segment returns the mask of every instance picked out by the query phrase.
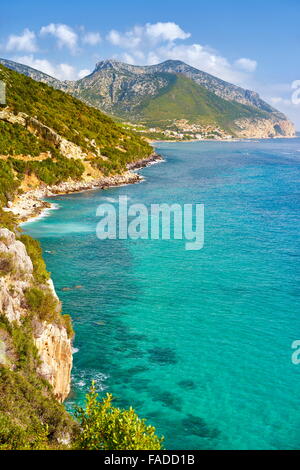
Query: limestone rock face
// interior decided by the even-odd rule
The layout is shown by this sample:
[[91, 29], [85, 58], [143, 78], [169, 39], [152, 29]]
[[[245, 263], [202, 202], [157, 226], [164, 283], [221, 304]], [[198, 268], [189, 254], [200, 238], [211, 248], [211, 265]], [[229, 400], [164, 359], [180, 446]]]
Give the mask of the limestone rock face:
[[70, 380], [72, 365], [72, 347], [70, 339], [68, 337], [66, 329], [53, 324], [44, 322], [35, 328], [35, 341], [42, 363], [38, 372], [42, 376], [53, 386], [54, 393], [57, 399], [62, 402], [70, 394]]
[[7, 275], [2, 275], [0, 278], [0, 313], [3, 313], [7, 317], [10, 322], [16, 321], [19, 322], [20, 318], [26, 314], [26, 310], [24, 307], [24, 294], [26, 289], [30, 286], [33, 279], [32, 273], [33, 269], [32, 261], [28, 255], [24, 244], [16, 239], [15, 234], [7, 229], [3, 228], [0, 231], [0, 261], [6, 259], [10, 259], [13, 266], [13, 271]]
[[[10, 322], [16, 322], [21, 324], [22, 319], [28, 315], [28, 311], [26, 307], [25, 293], [28, 288], [32, 287], [33, 279], [33, 267], [32, 262], [27, 253], [25, 246], [21, 241], [17, 240], [15, 234], [7, 229], [3, 228], [0, 231], [0, 269], [2, 264], [6, 259], [11, 263], [12, 269], [5, 271], [1, 270], [0, 281], [0, 314], [5, 315]], [[39, 353], [41, 363], [38, 373], [43, 377], [48, 380], [53, 387], [54, 394], [59, 401], [63, 401], [68, 395], [70, 391], [70, 377], [72, 366], [72, 344], [71, 340], [68, 336], [66, 328], [62, 326], [42, 321], [35, 317], [32, 321], [33, 331], [33, 339]], [[57, 296], [51, 279], [46, 285], [40, 287], [50, 290], [57, 299]], [[7, 345], [2, 337], [1, 347], [4, 352]]]
[[295, 137], [295, 128], [293, 124], [288, 120], [274, 119], [242, 119], [235, 121], [235, 125], [237, 129], [237, 133], [239, 137], [246, 138], [264, 138], [281, 137]]

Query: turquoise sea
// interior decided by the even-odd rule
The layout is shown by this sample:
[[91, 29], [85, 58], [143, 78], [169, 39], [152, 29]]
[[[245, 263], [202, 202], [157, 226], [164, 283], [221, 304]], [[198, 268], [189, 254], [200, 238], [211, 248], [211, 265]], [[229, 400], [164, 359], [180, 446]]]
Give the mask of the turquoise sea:
[[[25, 224], [24, 229], [41, 241], [46, 261], [63, 304], [63, 311], [72, 315], [76, 332], [72, 392], [66, 404], [70, 411], [76, 402], [81, 405], [93, 379], [100, 393], [113, 392], [118, 406], [132, 406], [164, 435], [166, 449], [300, 449], [300, 366], [292, 363], [292, 342], [300, 338], [300, 305], [299, 260], [300, 139], [275, 140], [225, 143], [221, 142], [165, 143], [157, 144], [157, 151], [164, 156], [165, 162], [141, 170], [146, 180], [141, 184], [52, 198], [58, 207], [44, 218]], [[205, 245], [201, 251], [185, 251], [184, 241], [116, 240], [99, 241], [96, 237], [96, 208], [101, 202], [116, 202], [120, 195], [130, 197], [130, 203], [203, 203], [205, 207]]]

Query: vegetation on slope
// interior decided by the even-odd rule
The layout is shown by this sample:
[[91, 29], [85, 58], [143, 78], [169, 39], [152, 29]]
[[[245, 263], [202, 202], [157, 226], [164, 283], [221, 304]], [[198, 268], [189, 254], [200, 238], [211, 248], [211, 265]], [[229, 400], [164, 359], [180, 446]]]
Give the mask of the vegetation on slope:
[[54, 146], [51, 146], [40, 140], [26, 129], [22, 126], [18, 124], [11, 124], [6, 122], [0, 121], [0, 155], [30, 155], [34, 157], [39, 156], [43, 152], [55, 152]]
[[[90, 107], [73, 97], [61, 91], [56, 90], [43, 83], [36, 82], [30, 78], [6, 68], [0, 64], [0, 79], [6, 83], [8, 109], [15, 114], [21, 112], [36, 119], [44, 125], [53, 129], [57, 134], [80, 147], [88, 155], [87, 160], [106, 175], [123, 172], [126, 168], [126, 164], [149, 156], [153, 149], [135, 133], [128, 131], [98, 110]], [[51, 185], [59, 183], [70, 178], [74, 180], [80, 179], [85, 171], [84, 162], [77, 159], [62, 156], [55, 143], [31, 132], [20, 124], [12, 124], [0, 120], [0, 156], [9, 156], [0, 160], [0, 205], [6, 204], [8, 200], [13, 198], [25, 175], [34, 174], [41, 182]], [[35, 158], [25, 160], [20, 156], [29, 156]], [[45, 154], [47, 158], [38, 158], [41, 154]], [[98, 154], [102, 155], [106, 158], [102, 158]]]
[[140, 118], [152, 124], [161, 123], [165, 121], [177, 119], [186, 119], [190, 121], [205, 124], [213, 124], [217, 123], [227, 130], [231, 128], [233, 121], [242, 118], [247, 118], [255, 116], [264, 117], [266, 114], [252, 107], [233, 102], [227, 101], [187, 78], [181, 75], [165, 74], [169, 76], [169, 83], [167, 87], [163, 88], [157, 96], [148, 98], [142, 102], [137, 111]]
[[33, 342], [33, 336], [31, 324], [28, 319], [23, 319], [21, 325], [11, 324], [3, 314], [0, 318], [0, 344], [5, 337], [5, 343], [10, 345], [8, 365], [0, 365], [0, 450], [31, 449], [50, 449], [65, 448], [58, 442], [62, 435], [74, 436], [79, 426], [68, 414], [62, 405], [57, 402], [48, 383], [37, 375], [36, 370], [39, 365], [39, 359], [37, 350]]
[[85, 408], [77, 408], [76, 415], [80, 424], [81, 431], [78, 435], [75, 445], [76, 449], [88, 450], [161, 450], [163, 439], [158, 437], [155, 433], [155, 427], [146, 424], [145, 420], [140, 419], [132, 408], [128, 410], [122, 410], [112, 406], [112, 395], [108, 394], [100, 401], [94, 385], [86, 398], [86, 404]]
[[[19, 322], [9, 322], [4, 311], [0, 311], [0, 449], [48, 449], [67, 448], [59, 442], [64, 436], [73, 439], [78, 431], [78, 423], [68, 414], [63, 406], [55, 399], [50, 384], [38, 375], [37, 371], [40, 365], [40, 361], [37, 349], [34, 343], [34, 324], [39, 320], [54, 323], [66, 327], [68, 334], [72, 338], [73, 332], [69, 316], [60, 314], [60, 305], [48, 288], [46, 283], [50, 277], [42, 256], [42, 252], [39, 242], [24, 234], [17, 227], [16, 222], [12, 214], [4, 211], [0, 208], [0, 226], [14, 231], [18, 239], [24, 243], [33, 265], [33, 276], [32, 287], [28, 288], [25, 297], [27, 314], [21, 317]], [[10, 276], [11, 282], [10, 289], [14, 289], [14, 281], [27, 274], [16, 270], [12, 257], [8, 264], [5, 259], [5, 252], [1, 252], [0, 261], [0, 267], [3, 277]]]
[[37, 82], [28, 77], [17, 73], [0, 65], [0, 80], [6, 81], [7, 97], [7, 104], [15, 113], [22, 112], [30, 116], [35, 117], [43, 124], [53, 129], [63, 137], [80, 146], [84, 150], [93, 152], [95, 148], [93, 141], [99, 148], [108, 147], [114, 148], [120, 146], [127, 152], [129, 159], [150, 153], [151, 148], [135, 134], [127, 131], [107, 116], [98, 110], [87, 105], [70, 95], [42, 83]]

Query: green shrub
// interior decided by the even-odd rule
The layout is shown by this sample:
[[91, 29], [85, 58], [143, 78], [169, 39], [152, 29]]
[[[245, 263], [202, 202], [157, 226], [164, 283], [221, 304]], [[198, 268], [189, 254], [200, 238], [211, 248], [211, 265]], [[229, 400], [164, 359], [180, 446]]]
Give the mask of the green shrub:
[[65, 327], [67, 331], [68, 337], [72, 339], [74, 336], [74, 330], [72, 324], [72, 320], [70, 315], [64, 314], [66, 315], [62, 315], [62, 323], [64, 327]]
[[41, 422], [34, 426], [28, 428], [30, 429], [23, 429], [22, 425], [17, 425], [12, 417], [0, 412], [0, 450], [42, 450], [49, 449], [49, 444], [47, 438], [48, 433], [47, 426], [43, 426]]
[[0, 449], [5, 450], [40, 450], [65, 449], [67, 446], [59, 444], [58, 439], [69, 434], [71, 438], [73, 434], [77, 432], [78, 425], [65, 410], [63, 406], [56, 401], [49, 386], [33, 372], [28, 372], [28, 370], [15, 371], [11, 371], [6, 368], [0, 368]]
[[25, 296], [27, 307], [30, 312], [30, 316], [32, 319], [36, 315], [41, 321], [45, 321], [49, 323], [53, 323], [59, 326], [66, 328], [67, 332], [69, 338], [73, 338], [74, 334], [71, 317], [68, 315], [61, 315], [61, 308], [59, 303], [52, 293], [49, 289], [41, 289], [37, 287], [31, 287], [25, 292]]
[[[4, 206], [9, 200], [11, 200], [16, 191], [20, 184], [20, 181], [16, 180], [15, 178], [10, 164], [4, 160], [0, 160], [0, 206]], [[1, 154], [1, 149], [0, 152]]]
[[3, 314], [0, 318], [0, 328], [7, 331], [9, 333], [13, 347], [13, 349], [17, 359], [15, 365], [16, 370], [25, 369], [28, 371], [36, 369], [39, 365], [40, 361], [37, 349], [33, 341], [33, 334], [32, 330], [31, 323], [28, 319], [24, 319], [21, 325], [14, 323], [10, 323]]
[[128, 410], [122, 410], [112, 406], [112, 395], [108, 394], [102, 401], [98, 401], [98, 395], [93, 384], [90, 392], [86, 398], [86, 409], [78, 408], [76, 414], [79, 421], [81, 431], [75, 444], [75, 448], [85, 450], [158, 450], [162, 448], [162, 443], [163, 439], [156, 436], [154, 427], [145, 424], [145, 420], [140, 419], [132, 408]]
[[22, 234], [19, 238], [21, 242], [25, 245], [27, 252], [33, 264], [33, 272], [36, 282], [42, 284], [46, 282], [50, 277], [50, 275], [46, 268], [46, 265], [42, 257], [42, 250], [39, 242], [28, 235]]
[[[16, 220], [14, 216], [11, 212], [4, 211], [1, 207], [1, 203], [0, 206], [0, 228], [7, 228], [12, 231], [15, 232], [17, 228], [17, 224]], [[0, 191], [1, 193], [1, 188]], [[0, 197], [1, 199], [1, 195]]]
[[0, 257], [0, 277], [6, 276], [8, 274], [13, 272], [14, 268], [13, 258], [12, 254], [3, 252], [1, 252]]
[[5, 155], [26, 155], [37, 156], [41, 154], [42, 152], [51, 151], [52, 147], [44, 143], [20, 124], [13, 124], [6, 122], [0, 121], [0, 154]]
[[30, 311], [32, 315], [37, 315], [40, 320], [49, 322], [50, 323], [52, 322], [60, 324], [61, 322], [60, 307], [58, 302], [55, 298], [50, 290], [43, 290], [37, 287], [34, 287], [27, 289], [25, 295], [27, 306]]

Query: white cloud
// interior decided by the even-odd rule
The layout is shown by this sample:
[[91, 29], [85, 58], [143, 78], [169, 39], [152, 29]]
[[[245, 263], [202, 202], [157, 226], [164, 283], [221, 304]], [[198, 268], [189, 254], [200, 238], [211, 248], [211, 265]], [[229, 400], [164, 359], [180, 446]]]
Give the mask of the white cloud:
[[180, 60], [196, 68], [211, 74], [224, 80], [238, 85], [245, 86], [249, 79], [249, 73], [244, 70], [241, 70], [231, 63], [224, 57], [209, 47], [198, 44], [193, 44], [189, 45], [183, 44], [180, 45], [173, 44], [158, 48], [155, 52], [151, 51], [148, 57], [148, 63], [154, 63], [158, 61], [171, 59], [176, 60]]
[[130, 64], [148, 65], [152, 65], [169, 59], [180, 60], [199, 69], [225, 80], [241, 86], [245, 86], [251, 82], [251, 75], [256, 69], [257, 65], [257, 61], [247, 58], [241, 58], [232, 63], [218, 52], [207, 46], [195, 43], [194, 44], [178, 43], [178, 41], [186, 41], [191, 35], [183, 30], [180, 26], [173, 22], [158, 22], [154, 24], [148, 23], [142, 26], [135, 26], [129, 30], [123, 33], [116, 30], [111, 30], [106, 38], [110, 43], [125, 51], [114, 56]]
[[146, 36], [153, 40], [160, 41], [174, 41], [178, 39], [184, 40], [188, 38], [192, 35], [183, 31], [176, 23], [170, 22], [160, 22], [153, 24], [147, 23], [144, 28]]
[[78, 36], [70, 26], [63, 24], [56, 24], [52, 23], [42, 27], [40, 31], [41, 37], [49, 34], [53, 36], [57, 39], [58, 46], [61, 48], [66, 47], [73, 53], [77, 51]]
[[53, 64], [46, 59], [40, 59], [36, 58], [32, 55], [26, 55], [28, 56], [17, 57], [13, 57], [12, 60], [18, 62], [36, 69], [45, 73], [60, 80], [74, 80], [78, 78], [78, 74], [76, 70], [73, 66], [64, 63], [58, 64]]
[[84, 34], [82, 38], [82, 42], [89, 45], [94, 46], [100, 43], [102, 39], [101, 40], [101, 35], [97, 32], [88, 32]]
[[111, 30], [107, 36], [107, 40], [112, 44], [116, 46], [118, 46], [125, 49], [129, 48], [130, 49], [138, 47], [141, 43], [142, 37], [142, 31], [140, 27], [134, 27], [133, 29], [123, 34], [118, 32], [117, 30]]
[[9, 51], [18, 51], [35, 52], [37, 49], [36, 40], [36, 36], [34, 32], [29, 30], [30, 29], [26, 28], [21, 35], [10, 35], [7, 42], [6, 49]]
[[198, 44], [193, 44], [189, 45], [185, 44], [177, 45], [179, 44], [170, 43], [144, 52], [139, 49], [130, 49], [130, 52], [124, 52], [115, 57], [130, 64], [143, 65], [141, 64], [152, 65], [171, 59], [176, 60], [180, 60], [200, 70], [207, 72], [224, 80], [242, 86], [247, 86], [251, 81], [251, 72], [242, 70], [234, 64], [230, 63], [227, 59], [209, 47]]
[[80, 70], [78, 74], [78, 78], [80, 79], [85, 77], [91, 73], [91, 70], [87, 69], [83, 69], [81, 70]]
[[74, 67], [68, 64], [63, 63], [56, 66], [56, 74], [57, 78], [59, 77], [63, 80], [70, 80], [78, 78], [76, 77], [78, 76]]
[[120, 57], [122, 61], [128, 64], [134, 65], [136, 64], [136, 60], [133, 56], [126, 52], [122, 54], [121, 57], [116, 56], [114, 57], [117, 61]]
[[189, 38], [190, 34], [183, 31], [176, 23], [170, 22], [159, 22], [154, 24], [148, 23], [142, 26], [135, 26], [131, 29], [123, 33], [116, 30], [111, 30], [107, 36], [107, 40], [112, 44], [120, 47], [124, 49], [133, 49], [141, 46], [146, 47], [146, 46], [165, 42], [172, 42], [179, 39], [183, 40]]
[[235, 63], [237, 67], [248, 72], [253, 72], [256, 70], [257, 66], [257, 62], [254, 60], [253, 60], [246, 58], [239, 58]]
[[292, 83], [282, 83], [264, 84], [262, 85], [258, 82], [255, 83], [255, 89], [260, 93], [261, 97], [272, 105], [277, 109], [285, 114], [296, 124], [296, 128], [300, 131], [300, 80], [297, 80]]
[[289, 99], [277, 96], [275, 97], [270, 97], [269, 100], [271, 104], [275, 106], [284, 105], [288, 106], [292, 105], [292, 101]]

